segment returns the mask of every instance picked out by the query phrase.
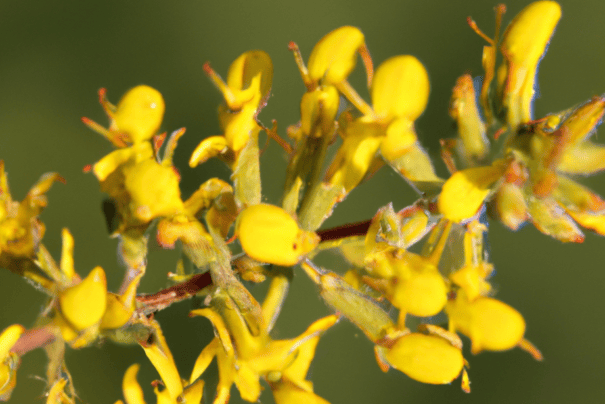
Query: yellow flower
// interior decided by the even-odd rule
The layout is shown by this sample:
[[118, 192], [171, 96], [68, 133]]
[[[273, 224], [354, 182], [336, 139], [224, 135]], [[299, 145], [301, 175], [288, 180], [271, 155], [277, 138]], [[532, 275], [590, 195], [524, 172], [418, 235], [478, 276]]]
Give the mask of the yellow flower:
[[239, 154], [251, 139], [256, 141], [261, 128], [255, 119], [260, 109], [264, 106], [262, 102], [268, 96], [272, 85], [273, 67], [270, 57], [263, 51], [258, 50], [247, 52], [241, 55], [231, 64], [228, 74], [226, 84], [208, 65], [204, 65], [206, 72], [223, 95], [225, 102], [219, 109], [219, 121], [224, 132], [223, 136], [214, 136], [206, 139], [193, 151], [189, 164], [194, 167], [219, 154], [223, 155], [230, 151], [236, 155], [232, 158], [227, 157], [228, 163], [233, 163]]
[[40, 242], [45, 232], [45, 225], [37, 218], [47, 204], [46, 193], [55, 181], [65, 182], [57, 173], [45, 173], [30, 190], [22, 202], [13, 201], [8, 186], [7, 176], [4, 170], [4, 162], [0, 160], [0, 267], [5, 268], [30, 279], [36, 283], [48, 289], [50, 285], [49, 281], [41, 275], [33, 261]]
[[[159, 374], [163, 382], [164, 388], [161, 392], [156, 384], [154, 389], [157, 399], [157, 404], [176, 404], [185, 402], [195, 404], [201, 404], [204, 382], [192, 376], [190, 384], [180, 377], [173, 358], [159, 325], [156, 321], [150, 320], [145, 323], [152, 331], [148, 339], [144, 341], [139, 341], [147, 356]], [[133, 364], [127, 370], [124, 376], [123, 383], [123, 393], [126, 400], [126, 404], [145, 404], [142, 390], [136, 379], [139, 368], [139, 364]]]
[[470, 384], [464, 367], [465, 361], [461, 351], [462, 343], [456, 335], [435, 326], [423, 325], [418, 329], [424, 332], [394, 331], [391, 335], [387, 336], [383, 345], [376, 348], [377, 359], [383, 371], [388, 371], [389, 365], [404, 373], [411, 378], [423, 383], [434, 384], [448, 384], [462, 374], [462, 388], [466, 393], [470, 392]]
[[239, 239], [243, 249], [250, 257], [258, 261], [271, 263], [284, 266], [292, 266], [299, 262], [303, 256], [313, 250], [319, 242], [319, 238], [316, 233], [307, 231], [301, 230], [295, 220], [284, 210], [276, 206], [265, 204], [259, 204], [244, 209], [238, 217], [235, 232]]
[[163, 97], [157, 90], [145, 85], [139, 85], [125, 93], [116, 107], [105, 98], [106, 89], [99, 90], [99, 97], [101, 105], [110, 119], [110, 124], [108, 130], [87, 118], [82, 119], [85, 124], [102, 135], [118, 147], [125, 147], [130, 144], [134, 145], [151, 139], [157, 132], [161, 124], [165, 108]]
[[261, 129], [256, 117], [265, 104], [272, 85], [273, 67], [270, 57], [264, 51], [256, 50], [247, 52], [241, 55], [231, 64], [228, 74], [226, 84], [221, 78], [207, 63], [204, 67], [205, 71], [215, 85], [223, 95], [226, 102], [219, 107], [219, 120], [223, 135], [219, 136], [212, 136], [202, 141], [192, 153], [189, 164], [192, 168], [217, 155], [228, 164], [234, 174], [235, 192], [236, 200], [239, 206], [248, 206], [260, 203], [261, 198], [258, 135]]
[[73, 348], [78, 348], [86, 346], [96, 340], [101, 331], [120, 328], [129, 321], [135, 309], [134, 298], [142, 273], [133, 279], [127, 286], [123, 294], [119, 295], [107, 292], [105, 271], [100, 267], [94, 268], [82, 281], [74, 268], [73, 252], [74, 244], [73, 238], [67, 229], [63, 229], [62, 237], [63, 241], [61, 261], [58, 268], [50, 256], [45, 253], [40, 255], [41, 266], [55, 283], [53, 289], [57, 296], [55, 310], [52, 322], [59, 330], [63, 339]]
[[418, 142], [413, 123], [423, 112], [428, 99], [429, 87], [428, 75], [423, 65], [413, 56], [405, 55], [390, 58], [381, 65], [376, 72], [371, 90], [373, 109], [359, 98], [356, 106], [364, 115], [347, 124], [342, 131], [344, 140], [325, 176], [333, 186], [340, 185], [344, 186], [346, 192], [350, 192], [365, 176], [376, 158], [376, 153], [379, 149], [383, 157], [406, 178], [414, 182], [439, 182], [428, 157]]
[[590, 190], [571, 179], [569, 175], [588, 175], [605, 169], [605, 148], [592, 142], [588, 139], [600, 122], [605, 112], [605, 97], [596, 97], [570, 112], [551, 115], [522, 127], [520, 133], [511, 140], [509, 150], [514, 160], [509, 166], [504, 177], [505, 181], [496, 192], [493, 202], [495, 212], [508, 227], [516, 229], [529, 218], [541, 232], [563, 241], [580, 242], [585, 238], [575, 222], [600, 234], [605, 234], [605, 201]]
[[470, 338], [472, 343], [471, 351], [474, 355], [484, 350], [497, 351], [509, 350], [515, 347], [519, 347], [527, 351], [537, 360], [542, 360], [541, 353], [528, 341], [524, 339], [525, 329], [525, 321], [519, 312], [501, 301], [488, 297], [480, 296], [470, 301], [464, 292], [460, 291], [454, 300], [448, 302], [446, 309], [449, 319], [451, 332], [458, 331]]
[[[228, 402], [231, 386], [235, 383], [243, 399], [252, 402], [257, 401], [261, 392], [260, 378], [264, 376], [276, 390], [276, 400], [281, 401], [286, 398], [305, 396], [314, 398], [311, 383], [305, 380], [309, 365], [314, 355], [315, 347], [320, 335], [337, 321], [337, 315], [327, 316], [315, 322], [301, 336], [288, 340], [272, 340], [269, 335], [272, 322], [268, 321], [257, 337], [251, 334], [242, 316], [229, 296], [218, 291], [212, 298], [213, 308], [194, 310], [191, 314], [206, 317], [212, 322], [217, 336], [202, 352], [197, 360], [190, 380], [195, 380], [203, 373], [216, 355], [219, 371], [219, 380], [215, 404]], [[268, 308], [272, 304], [264, 304], [263, 315], [269, 321], [273, 315], [268, 312], [275, 308]]]
[[[153, 219], [172, 216], [182, 212], [184, 208], [180, 195], [179, 176], [171, 162], [172, 150], [167, 150], [167, 154], [161, 162], [156, 161], [151, 144], [146, 141], [127, 148], [118, 149], [103, 158], [93, 166], [93, 171], [100, 181], [101, 189], [110, 196], [117, 209], [118, 223], [113, 232], [118, 234], [127, 233], [130, 229], [143, 233], [147, 226]], [[185, 131], [181, 130], [174, 133], [169, 141], [174, 148], [178, 139]]]
[[493, 271], [493, 266], [485, 261], [485, 251], [483, 247], [483, 240], [484, 234], [487, 230], [487, 226], [474, 221], [467, 225], [467, 229], [464, 233], [463, 239], [464, 257], [464, 265], [449, 275], [449, 277], [453, 284], [461, 288], [470, 301], [475, 299], [480, 296], [486, 296], [492, 289], [486, 278], [490, 276]]
[[16, 372], [20, 362], [20, 358], [15, 354], [11, 352], [11, 350], [25, 330], [23, 326], [17, 324], [7, 327], [0, 335], [0, 401], [8, 401], [13, 390], [16, 384]]
[[496, 72], [497, 87], [496, 110], [504, 119], [512, 131], [516, 131], [519, 125], [532, 120], [532, 104], [536, 84], [535, 80], [538, 64], [542, 57], [561, 15], [561, 9], [558, 3], [551, 1], [537, 1], [524, 8], [509, 25], [504, 33], [500, 49], [504, 58], [503, 62]]
[[371, 276], [362, 278], [367, 284], [381, 293], [399, 310], [399, 327], [404, 328], [406, 315], [410, 314], [414, 316], [425, 317], [436, 315], [443, 309], [447, 301], [448, 287], [437, 267], [450, 230], [451, 223], [435, 227], [435, 232], [441, 232], [430, 255], [424, 256], [406, 251], [402, 249], [384, 246], [384, 243], [374, 243], [374, 239], [378, 238], [375, 230], [371, 227], [366, 237], [366, 249], [365, 268]]

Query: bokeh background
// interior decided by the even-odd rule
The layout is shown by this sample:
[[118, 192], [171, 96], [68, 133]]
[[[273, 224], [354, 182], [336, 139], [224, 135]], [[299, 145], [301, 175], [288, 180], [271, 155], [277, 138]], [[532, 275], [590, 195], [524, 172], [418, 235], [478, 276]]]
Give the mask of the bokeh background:
[[[306, 60], [315, 42], [332, 29], [349, 24], [362, 28], [376, 66], [392, 55], [414, 54], [426, 65], [433, 86], [427, 111], [416, 124], [422, 142], [438, 161], [438, 138], [453, 136], [446, 108], [455, 79], [466, 71], [480, 76], [482, 40], [467, 27], [465, 20], [470, 14], [489, 35], [494, 30], [493, 1], [361, 1], [357, 0], [257, 1], [105, 1], [101, 2], [4, 0], [0, 4], [0, 158], [5, 161], [13, 196], [20, 200], [43, 172], [56, 171], [66, 178], [67, 185], [56, 184], [49, 194], [50, 204], [41, 217], [48, 227], [44, 242], [54, 256], [59, 257], [61, 227], [68, 227], [75, 237], [76, 268], [82, 276], [99, 264], [107, 270], [110, 290], [118, 287], [122, 272], [115, 257], [116, 241], [108, 238], [100, 207], [102, 198], [95, 178], [81, 169], [111, 151], [111, 145], [79, 122], [82, 115], [106, 124], [96, 93], [103, 86], [115, 103], [127, 89], [143, 82], [162, 91], [167, 105], [163, 129], [188, 128], [176, 151], [176, 162], [182, 169], [182, 191], [185, 197], [209, 177], [229, 178], [227, 169], [219, 162], [209, 162], [193, 170], [185, 166], [191, 152], [202, 138], [219, 133], [215, 110], [221, 98], [201, 70], [205, 60], [224, 76], [231, 61], [246, 50], [263, 49], [273, 57], [275, 69], [272, 97], [260, 117], [267, 124], [276, 117], [283, 135], [286, 126], [299, 120], [298, 101], [305, 90], [286, 44], [295, 39]], [[582, 245], [565, 245], [540, 234], [530, 225], [513, 234], [495, 222], [490, 231], [491, 257], [498, 271], [494, 279], [499, 298], [522, 311], [528, 325], [526, 336], [541, 349], [546, 359], [539, 364], [523, 351], [469, 355], [472, 394], [461, 393], [458, 380], [447, 386], [422, 385], [393, 370], [384, 375], [375, 363], [371, 343], [345, 320], [321, 338], [311, 375], [317, 393], [333, 403], [452, 402], [476, 403], [601, 402], [605, 396], [604, 239], [590, 234]], [[563, 17], [539, 71], [540, 98], [535, 105], [536, 115], [563, 110], [605, 91], [604, 1], [562, 1]], [[157, 375], [140, 348], [107, 343], [78, 351], [68, 350], [67, 361], [83, 403], [112, 403], [121, 397], [121, 379], [127, 367], [135, 361], [143, 365], [138, 379], [146, 388], [148, 402], [155, 402], [149, 384]], [[372, 180], [359, 187], [337, 209], [327, 226], [366, 219], [391, 200], [398, 209], [414, 201], [414, 194], [404, 181], [385, 167]], [[212, 328], [206, 319], [187, 319], [188, 302], [157, 314], [182, 374], [187, 377], [198, 353], [212, 338]], [[299, 334], [315, 319], [329, 312], [304, 274], [298, 273], [276, 329], [276, 337], [287, 338]], [[12, 273], [0, 271], [0, 330], [16, 321], [30, 327], [45, 303], [45, 298]], [[12, 403], [43, 403], [45, 354], [40, 350], [24, 356]], [[285, 155], [272, 143], [262, 158], [264, 196], [268, 202], [277, 202], [284, 179]], [[164, 251], [152, 245], [148, 272], [140, 289], [150, 293], [167, 285], [165, 274], [173, 270], [178, 251]], [[509, 1], [506, 22], [529, 2]], [[584, 181], [599, 192], [605, 194], [605, 180], [598, 176]], [[360, 89], [364, 88], [360, 69], [351, 80]], [[273, 402], [268, 389], [260, 399], [264, 404]], [[440, 174], [446, 175], [442, 163], [436, 163]], [[232, 402], [240, 402], [235, 389]], [[262, 295], [263, 285], [254, 289]]]

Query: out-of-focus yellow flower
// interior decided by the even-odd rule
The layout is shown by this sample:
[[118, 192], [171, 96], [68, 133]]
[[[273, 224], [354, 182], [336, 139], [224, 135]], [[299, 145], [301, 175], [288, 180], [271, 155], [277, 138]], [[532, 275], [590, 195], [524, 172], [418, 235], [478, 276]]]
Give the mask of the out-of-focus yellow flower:
[[532, 120], [532, 103], [536, 86], [535, 80], [538, 64], [544, 53], [561, 15], [561, 9], [558, 3], [551, 1], [537, 1], [524, 8], [509, 25], [504, 33], [500, 49], [504, 57], [503, 63], [498, 69], [496, 75], [497, 84], [496, 107], [497, 113], [501, 115], [512, 131], [516, 131], [519, 125]]
[[8, 401], [16, 384], [16, 372], [20, 362], [20, 358], [15, 354], [11, 352], [11, 350], [25, 330], [23, 326], [16, 324], [8, 327], [0, 334], [0, 401]]
[[4, 162], [0, 160], [0, 266], [30, 279], [46, 288], [50, 287], [48, 280], [40, 276], [33, 263], [39, 243], [45, 233], [45, 225], [37, 218], [47, 204], [46, 193], [55, 181], [65, 182], [57, 173], [45, 173], [30, 190], [22, 202], [13, 201], [8, 186], [7, 176], [4, 167]]
[[[231, 386], [235, 383], [243, 399], [252, 402], [258, 401], [261, 389], [259, 379], [264, 376], [276, 390], [276, 401], [298, 396], [306, 396], [318, 401], [312, 392], [312, 385], [305, 378], [320, 335], [337, 321], [337, 315], [327, 316], [315, 322], [301, 336], [288, 340], [272, 340], [269, 335], [271, 322], [265, 325], [258, 336], [252, 336], [242, 316], [229, 296], [219, 292], [212, 298], [213, 309], [201, 309], [192, 311], [192, 315], [205, 316], [212, 322], [217, 336], [202, 352], [197, 360], [190, 380], [195, 380], [203, 373], [215, 356], [217, 357], [219, 372], [219, 380], [215, 404], [228, 402]], [[263, 316], [268, 319], [273, 316], [267, 312], [270, 305], [263, 305]]]
[[75, 399], [67, 394], [64, 390], [67, 385], [68, 380], [62, 377], [55, 382], [47, 393], [47, 397], [46, 404], [75, 404]]
[[256, 141], [261, 128], [256, 121], [256, 116], [263, 105], [262, 101], [268, 96], [272, 85], [273, 67], [270, 57], [264, 51], [257, 50], [246, 52], [238, 57], [230, 66], [226, 84], [208, 65], [204, 65], [206, 72], [223, 95], [225, 102], [219, 109], [219, 121], [224, 132], [223, 136], [216, 136], [210, 137], [201, 142], [192, 154], [189, 164], [194, 167], [219, 154], [225, 155], [228, 151], [233, 152], [235, 156], [226, 160], [231, 164], [236, 160], [238, 155], [251, 139]]
[[265, 204], [259, 204], [244, 209], [238, 217], [235, 232], [239, 239], [243, 249], [250, 257], [258, 261], [272, 263], [277, 265], [292, 266], [299, 262], [303, 256], [313, 250], [319, 242], [319, 238], [316, 233], [300, 229], [296, 221], [284, 210], [276, 206]]
[[151, 139], [157, 133], [163, 118], [165, 107], [162, 95], [154, 88], [144, 85], [139, 85], [125, 93], [116, 106], [110, 103], [105, 97], [106, 89], [99, 90], [99, 100], [110, 120], [109, 128], [107, 129], [87, 118], [83, 118], [83, 122], [92, 129], [101, 134], [119, 148], [132, 144], [138, 144]]

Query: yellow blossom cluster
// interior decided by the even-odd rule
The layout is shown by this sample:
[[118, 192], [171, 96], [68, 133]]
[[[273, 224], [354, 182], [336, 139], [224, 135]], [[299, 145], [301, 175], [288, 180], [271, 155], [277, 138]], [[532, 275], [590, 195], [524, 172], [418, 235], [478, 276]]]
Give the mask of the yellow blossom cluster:
[[[181, 196], [179, 172], [171, 159], [185, 128], [159, 134], [166, 105], [160, 91], [142, 84], [131, 89], [113, 106], [101, 89], [99, 100], [110, 121], [107, 128], [85, 117], [83, 123], [109, 140], [116, 149], [86, 169], [94, 174], [113, 209], [107, 216], [111, 236], [119, 240], [118, 255], [126, 270], [118, 292], [108, 292], [105, 269], [96, 266], [83, 278], [74, 270], [74, 239], [66, 228], [58, 265], [41, 242], [45, 229], [38, 216], [47, 203], [46, 193], [59, 174], [45, 174], [20, 203], [12, 201], [4, 168], [0, 160], [0, 266], [21, 275], [48, 295], [48, 302], [31, 330], [15, 324], [0, 333], [0, 400], [8, 400], [16, 384], [16, 372], [23, 354], [44, 346], [49, 358], [47, 404], [76, 403], [75, 389], [64, 358], [66, 348], [79, 349], [104, 339], [140, 346], [162, 379], [153, 383], [158, 404], [201, 403], [209, 365], [216, 359], [219, 377], [213, 403], [227, 404], [235, 386], [243, 400], [257, 403], [264, 385], [271, 389], [276, 403], [326, 403], [307, 378], [320, 338], [342, 318], [352, 322], [367, 336], [381, 370], [396, 369], [417, 382], [445, 385], [460, 377], [463, 391], [471, 392], [461, 335], [470, 341], [470, 354], [521, 348], [540, 361], [542, 353], [525, 338], [526, 322], [518, 311], [495, 297], [490, 281], [493, 271], [485, 246], [490, 217], [515, 230], [529, 220], [542, 232], [563, 241], [581, 242], [585, 238], [577, 225], [605, 235], [605, 201], [570, 177], [605, 170], [605, 148], [589, 140], [605, 113], [605, 98], [597, 96], [577, 107], [535, 120], [532, 112], [537, 68], [562, 13], [554, 1], [538, 1], [524, 8], [500, 35], [504, 6], [496, 7], [496, 35], [489, 38], [469, 18], [469, 25], [489, 43], [483, 50], [484, 77], [479, 89], [470, 75], [460, 76], [454, 87], [449, 112], [457, 127], [457, 138], [442, 140], [442, 156], [451, 175], [445, 180], [438, 175], [414, 128], [428, 103], [429, 79], [423, 64], [414, 55], [393, 56], [375, 68], [362, 31], [347, 25], [328, 33], [314, 47], [306, 63], [296, 43], [289, 43], [306, 89], [300, 101], [300, 122], [288, 127], [286, 139], [257, 119], [272, 92], [273, 64], [268, 54], [260, 50], [247, 51], [232, 62], [225, 81], [207, 63], [203, 68], [224, 99], [217, 112], [222, 134], [205, 138], [193, 151], [189, 163], [192, 168], [217, 156], [231, 169], [231, 181], [214, 178], [204, 182], [186, 201]], [[381, 208], [371, 220], [327, 230], [322, 225], [339, 203], [383, 165], [390, 166], [419, 193], [416, 203], [396, 213], [391, 204]], [[207, 319], [216, 336], [198, 355], [189, 378], [182, 378], [154, 312], [195, 295], [198, 306], [189, 314]], [[300, 336], [274, 340], [272, 330], [283, 306], [294, 273], [305, 274], [316, 284], [321, 298], [335, 313], [314, 321]], [[265, 203], [261, 190], [259, 136], [262, 131], [282, 147], [288, 160], [283, 196], [279, 204]], [[164, 248], [182, 248], [176, 273], [168, 273], [172, 286], [150, 295], [136, 294], [141, 279], [146, 273], [149, 236]], [[137, 379], [138, 363], [124, 371], [122, 404], [145, 404], [143, 390]], [[364, 64], [370, 100], [366, 101], [348, 81], [359, 56]], [[339, 253], [347, 270], [340, 273], [319, 267], [313, 259], [328, 249]], [[264, 299], [256, 300], [242, 281], [270, 283]]]

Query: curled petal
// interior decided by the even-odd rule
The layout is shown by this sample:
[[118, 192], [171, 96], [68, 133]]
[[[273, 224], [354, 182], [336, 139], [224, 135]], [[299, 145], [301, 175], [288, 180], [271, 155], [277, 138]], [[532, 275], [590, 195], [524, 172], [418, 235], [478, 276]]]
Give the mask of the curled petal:
[[199, 144], [193, 152], [189, 161], [190, 167], [195, 167], [200, 164], [203, 163], [209, 159], [227, 151], [229, 147], [227, 140], [224, 136], [213, 136], [205, 139]]
[[99, 322], [104, 314], [106, 307], [106, 296], [107, 290], [105, 273], [102, 268], [98, 266], [92, 270], [89, 274], [83, 281], [76, 285], [71, 287], [60, 293], [59, 300], [61, 312], [67, 321], [77, 330], [83, 330]]
[[132, 364], [127, 370], [124, 375], [122, 386], [124, 397], [126, 401], [126, 404], [145, 404], [144, 398], [143, 391], [136, 378], [138, 372], [141, 366], [137, 364]]
[[272, 86], [273, 66], [270, 56], [266, 52], [259, 50], [255, 50], [246, 52], [239, 56], [230, 66], [227, 78], [227, 85], [233, 91], [236, 96], [236, 103], [241, 106], [246, 102], [258, 95], [258, 101], [267, 96]]
[[365, 41], [363, 33], [357, 28], [349, 26], [343, 26], [329, 33], [320, 40], [313, 49], [309, 59], [308, 68], [309, 76], [313, 81], [317, 82], [321, 80], [325, 84], [336, 84], [346, 80], [356, 64], [356, 53], [361, 49], [365, 48]]

